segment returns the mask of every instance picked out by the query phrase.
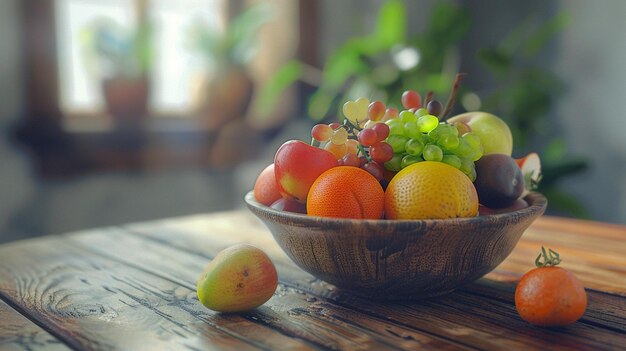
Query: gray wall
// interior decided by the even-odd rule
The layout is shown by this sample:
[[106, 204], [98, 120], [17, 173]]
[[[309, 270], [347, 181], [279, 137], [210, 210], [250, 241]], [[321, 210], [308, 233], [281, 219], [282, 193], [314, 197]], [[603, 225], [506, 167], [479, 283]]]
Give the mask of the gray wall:
[[586, 156], [592, 163], [592, 170], [583, 176], [568, 180], [563, 186], [582, 200], [592, 213], [594, 219], [613, 222], [626, 223], [626, 22], [626, 1], [620, 0], [589, 1], [583, 0], [560, 0], [561, 8], [572, 14], [572, 23], [564, 32], [558, 45], [553, 68], [567, 82], [568, 90], [558, 105], [556, 116], [563, 134], [572, 147], [572, 152]]

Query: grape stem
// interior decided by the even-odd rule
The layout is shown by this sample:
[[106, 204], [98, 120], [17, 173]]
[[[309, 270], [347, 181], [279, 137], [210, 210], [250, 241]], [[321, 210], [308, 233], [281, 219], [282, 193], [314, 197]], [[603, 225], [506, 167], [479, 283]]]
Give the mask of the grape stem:
[[447, 102], [445, 111], [443, 112], [441, 120], [446, 121], [449, 115], [453, 108], [458, 90], [462, 81], [466, 75], [465, 73], [460, 73], [456, 75], [449, 98]]
[[432, 99], [434, 93], [432, 92], [434, 91], [428, 91], [425, 97], [423, 104], [423, 105], [426, 109], [428, 104]]
[[357, 148], [358, 148], [360, 153], [361, 153], [365, 156], [368, 163], [371, 162], [372, 162], [372, 160], [370, 156], [366, 151], [364, 147], [359, 143], [357, 143]]
[[[542, 245], [541, 249], [542, 251], [535, 260], [535, 265], [539, 268], [543, 267], [556, 266], [561, 262], [560, 255], [556, 252], [549, 248], [547, 253], [546, 250]], [[543, 257], [543, 263], [541, 260]]]

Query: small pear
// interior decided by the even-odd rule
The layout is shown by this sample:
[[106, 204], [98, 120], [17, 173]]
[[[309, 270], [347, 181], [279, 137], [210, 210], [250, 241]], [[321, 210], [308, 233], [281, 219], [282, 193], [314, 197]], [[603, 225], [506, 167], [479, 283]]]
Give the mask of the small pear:
[[217, 254], [204, 270], [197, 284], [197, 294], [200, 302], [209, 309], [220, 312], [241, 312], [251, 310], [261, 305], [271, 298], [277, 286], [278, 281], [276, 269], [268, 256], [259, 248], [246, 244], [238, 244], [227, 248]]

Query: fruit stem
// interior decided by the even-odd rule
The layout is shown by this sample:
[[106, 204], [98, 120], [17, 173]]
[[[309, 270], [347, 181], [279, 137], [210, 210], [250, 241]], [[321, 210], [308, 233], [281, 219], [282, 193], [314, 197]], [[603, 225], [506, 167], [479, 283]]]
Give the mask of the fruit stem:
[[[535, 265], [539, 268], [543, 267], [556, 266], [561, 262], [560, 255], [556, 252], [549, 248], [547, 253], [546, 250], [542, 245], [541, 249], [542, 251], [535, 260]], [[543, 262], [540, 261], [543, 257]]]
[[372, 160], [370, 156], [366, 151], [363, 146], [359, 143], [357, 143], [357, 148], [358, 148], [360, 153], [361, 153], [366, 157], [367, 161], [368, 162], [372, 162]]
[[424, 108], [427, 108], [428, 103], [432, 100], [433, 94], [434, 94], [433, 91], [428, 91], [425, 97], [423, 104]]
[[355, 129], [358, 133], [358, 131], [362, 130], [362, 129], [358, 127], [358, 120], [356, 125], [349, 120], [348, 119], [344, 119], [344, 123], [343, 124], [346, 129], [349, 133], [351, 133], [356, 137]]
[[460, 87], [461, 82], [464, 78], [467, 75], [464, 73], [458, 73], [455, 78], [449, 98], [446, 105], [446, 108], [442, 115], [442, 121], [446, 121], [449, 114], [452, 110], [455, 102], [456, 96]]

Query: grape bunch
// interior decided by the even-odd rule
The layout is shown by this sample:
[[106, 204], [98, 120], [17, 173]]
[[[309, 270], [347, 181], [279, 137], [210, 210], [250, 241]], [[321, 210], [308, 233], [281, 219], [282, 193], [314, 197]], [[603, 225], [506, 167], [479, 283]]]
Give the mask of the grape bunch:
[[377, 101], [371, 103], [366, 99], [359, 99], [355, 101], [348, 101], [344, 106], [344, 114], [346, 118], [343, 123], [317, 124], [311, 130], [312, 144], [331, 152], [337, 158], [339, 165], [359, 167], [369, 172], [379, 181], [383, 179], [385, 163], [391, 160], [394, 155], [393, 149], [386, 141], [390, 133], [389, 125], [383, 123], [383, 117], [391, 114], [397, 116], [397, 109], [387, 109], [384, 103]]
[[474, 162], [482, 157], [483, 151], [480, 138], [469, 131], [469, 127], [465, 124], [461, 123], [450, 124], [444, 121], [440, 121], [440, 117], [444, 116], [443, 106], [438, 100], [430, 100], [430, 93], [424, 101], [425, 108], [422, 104], [421, 97], [417, 92], [409, 90], [402, 95], [402, 104], [405, 109], [395, 117], [389, 118], [383, 122], [389, 127], [390, 133], [386, 140], [393, 150], [393, 157], [383, 165], [389, 171], [396, 172], [414, 163], [425, 161], [435, 161], [449, 164], [465, 173], [473, 182], [476, 178], [476, 173]]

